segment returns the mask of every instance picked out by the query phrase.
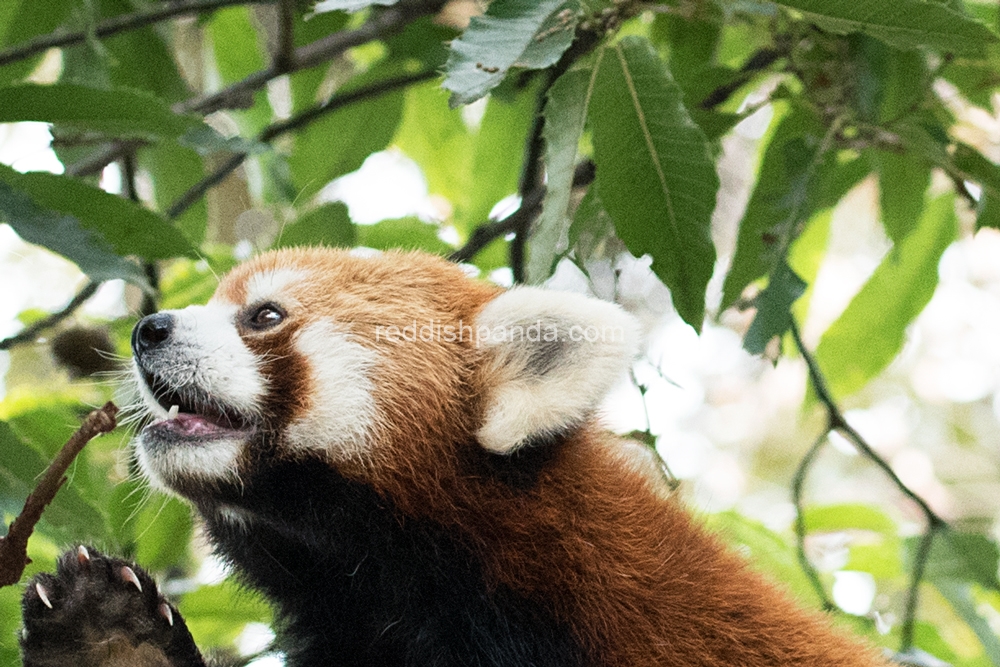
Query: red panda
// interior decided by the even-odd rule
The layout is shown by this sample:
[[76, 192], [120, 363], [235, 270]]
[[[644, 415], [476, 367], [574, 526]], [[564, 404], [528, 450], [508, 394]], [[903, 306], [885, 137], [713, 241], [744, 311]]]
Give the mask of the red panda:
[[[363, 257], [324, 248], [269, 252], [238, 267], [223, 280], [209, 304], [147, 316], [133, 330], [134, 373], [152, 420], [136, 438], [136, 458], [153, 485], [188, 499], [201, 515], [215, 549], [245, 583], [274, 602], [288, 665], [297, 667], [412, 665], [580, 667], [744, 666], [869, 667], [888, 664], [873, 649], [838, 634], [819, 613], [805, 612], [704, 531], [669, 493], [639, 446], [604, 432], [592, 414], [607, 391], [626, 371], [637, 346], [637, 326], [618, 306], [579, 296], [520, 286], [507, 291], [466, 277], [460, 267], [424, 254], [389, 253]], [[142, 597], [147, 616], [187, 638], [144, 639], [163, 648], [163, 665], [196, 665], [182, 620], [147, 580], [143, 593], [135, 567], [98, 554], [74, 552], [62, 559], [58, 575], [42, 575], [25, 592], [25, 665], [41, 665], [46, 642], [55, 642], [52, 618], [73, 601], [74, 580], [101, 569], [97, 585]]]

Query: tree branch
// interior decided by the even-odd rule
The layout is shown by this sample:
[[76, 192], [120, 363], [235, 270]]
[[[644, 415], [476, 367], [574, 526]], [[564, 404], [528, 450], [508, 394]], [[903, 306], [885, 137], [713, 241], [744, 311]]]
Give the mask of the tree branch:
[[279, 7], [280, 12], [277, 50], [274, 57], [273, 66], [278, 71], [286, 72], [294, 70], [295, 55], [294, 34], [294, 27], [296, 0], [281, 0]]
[[278, 0], [186, 0], [179, 2], [166, 3], [154, 10], [112, 17], [100, 22], [90, 30], [40, 36], [23, 44], [0, 51], [0, 67], [26, 59], [52, 48], [68, 46], [85, 42], [90, 37], [102, 38], [137, 29], [183, 15], [209, 13], [228, 6], [254, 4], [270, 4]]
[[[496, 239], [514, 231], [522, 225], [528, 225], [539, 214], [546, 188], [542, 184], [523, 198], [517, 210], [501, 220], [489, 220], [477, 226], [473, 231], [465, 245], [451, 253], [448, 258], [451, 261], [460, 263], [469, 261]], [[585, 160], [576, 166], [571, 187], [585, 187], [593, 182], [595, 175], [595, 165], [591, 160]]]
[[16, 345], [33, 341], [42, 331], [56, 325], [71, 315], [88, 299], [96, 293], [100, 283], [95, 281], [89, 281], [81, 290], [64, 308], [41, 319], [26, 327], [18, 333], [5, 339], [0, 340], [0, 351], [8, 350]]
[[314, 42], [295, 49], [291, 54], [292, 67], [283, 70], [274, 65], [250, 75], [241, 81], [231, 85], [218, 92], [193, 98], [174, 106], [174, 110], [179, 113], [197, 112], [205, 114], [235, 105], [239, 107], [249, 94], [263, 87], [271, 80], [285, 74], [310, 68], [328, 61], [340, 55], [350, 48], [393, 34], [418, 17], [436, 12], [444, 4], [444, 0], [404, 0], [371, 17], [365, 24], [354, 30], [336, 32]]
[[807, 469], [827, 434], [835, 430], [847, 437], [861, 454], [876, 465], [893, 483], [901, 493], [917, 505], [923, 514], [927, 523], [914, 563], [901, 632], [901, 653], [912, 647], [915, 618], [920, 586], [934, 536], [939, 531], [947, 528], [948, 524], [930, 508], [928, 504], [902, 481], [891, 467], [846, 420], [836, 403], [815, 358], [803, 342], [797, 325], [793, 319], [790, 330], [796, 347], [807, 364], [810, 381], [819, 401], [825, 406], [828, 418], [827, 428], [800, 463], [793, 486], [796, 508], [799, 513], [796, 526], [804, 566], [815, 586], [819, 583], [811, 566], [805, 557], [803, 548], [805, 529], [802, 513], [801, 489]]
[[796, 513], [795, 531], [796, 535], [798, 558], [801, 566], [816, 593], [820, 599], [824, 611], [834, 611], [836, 607], [828, 596], [816, 570], [809, 559], [805, 547], [805, 541], [807, 530], [804, 513], [803, 494], [804, 485], [808, 470], [825, 443], [830, 430], [829, 425], [825, 431], [821, 433], [799, 463], [793, 478], [792, 487], [792, 495]]
[[88, 442], [98, 435], [112, 431], [116, 426], [117, 407], [109, 401], [100, 410], [91, 411], [77, 431], [69, 439], [49, 465], [34, 489], [28, 496], [19, 515], [10, 525], [6, 537], [0, 537], [0, 587], [16, 584], [20, 579], [26, 565], [30, 562], [27, 556], [27, 542], [45, 508], [52, 500], [66, 480], [65, 474], [74, 459]]
[[[375, 97], [437, 76], [437, 71], [425, 71], [382, 81], [335, 96], [300, 113], [286, 120], [271, 124], [259, 134], [258, 141], [268, 143], [277, 137], [303, 127], [327, 114], [331, 113], [350, 104]], [[210, 189], [220, 183], [246, 160], [248, 153], [240, 152], [230, 157], [225, 163], [193, 186], [168, 208], [166, 214], [169, 219], [176, 219], [195, 203]]]

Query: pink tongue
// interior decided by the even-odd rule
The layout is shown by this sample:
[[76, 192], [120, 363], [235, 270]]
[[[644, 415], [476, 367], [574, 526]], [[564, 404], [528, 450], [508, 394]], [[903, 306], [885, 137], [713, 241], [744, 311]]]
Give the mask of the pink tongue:
[[219, 427], [200, 416], [194, 414], [180, 413], [172, 420], [165, 421], [165, 425], [169, 428], [185, 435], [196, 435], [217, 432]]

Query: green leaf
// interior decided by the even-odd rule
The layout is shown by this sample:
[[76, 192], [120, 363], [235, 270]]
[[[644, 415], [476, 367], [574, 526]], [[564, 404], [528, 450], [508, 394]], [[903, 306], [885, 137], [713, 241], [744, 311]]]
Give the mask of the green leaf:
[[549, 90], [544, 113], [543, 136], [545, 140], [546, 190], [541, 214], [531, 238], [529, 259], [526, 268], [527, 282], [539, 284], [550, 276], [557, 260], [568, 248], [568, 233], [571, 222], [570, 211], [572, 188], [578, 145], [585, 125], [589, 90], [594, 72], [588, 68], [565, 72]]
[[751, 354], [758, 355], [764, 352], [769, 342], [776, 336], [780, 336], [790, 329], [792, 322], [791, 309], [796, 300], [804, 294], [807, 284], [782, 260], [772, 274], [768, 285], [756, 298], [757, 312], [744, 338], [743, 347]]
[[935, 585], [955, 611], [976, 635], [986, 654], [994, 665], [1000, 665], [1000, 639], [987, 620], [978, 611], [979, 604], [973, 594], [973, 587], [965, 581], [951, 580], [936, 580]]
[[983, 189], [977, 207], [976, 230], [986, 227], [1000, 229], [1000, 168], [989, 160], [978, 151], [964, 143], [958, 142], [952, 158], [952, 163], [967, 179], [975, 182]]
[[824, 334], [816, 350], [816, 357], [836, 398], [847, 396], [857, 391], [891, 362], [903, 345], [906, 329], [931, 298], [938, 281], [938, 263], [943, 252], [955, 238], [957, 225], [952, 195], [944, 195], [929, 203], [917, 226], [902, 242], [889, 252], [871, 277], [837, 320]]
[[[444, 88], [453, 92], [450, 101], [452, 106], [467, 104], [480, 98], [501, 82], [509, 69], [527, 54], [528, 60], [525, 65], [534, 68], [542, 68], [555, 63], [570, 44], [578, 10], [578, 2], [563, 0], [493, 0], [484, 15], [473, 17], [468, 27], [460, 38], [452, 42], [450, 55], [445, 68]], [[567, 28], [550, 32], [553, 16], [567, 24]]]
[[351, 247], [355, 245], [357, 233], [348, 213], [347, 207], [341, 201], [323, 205], [303, 215], [296, 221], [286, 226], [275, 243], [275, 247], [320, 245], [330, 247]]
[[910, 233], [919, 220], [923, 209], [926, 191], [930, 184], [931, 172], [930, 165], [924, 160], [910, 152], [903, 153], [875, 152], [872, 157], [879, 177], [881, 219], [887, 235], [894, 243], [899, 243]]
[[[447, 92], [441, 89], [438, 81], [412, 87], [407, 91], [403, 118], [393, 143], [419, 165], [427, 182], [429, 193], [443, 196], [455, 205], [465, 200], [473, 189], [469, 186], [473, 155], [474, 137], [461, 117], [461, 110], [448, 108]], [[479, 182], [477, 186], [487, 185]]]
[[860, 503], [842, 503], [838, 504], [812, 507], [807, 508], [804, 517], [807, 531], [840, 531], [854, 529], [871, 531], [885, 536], [894, 537], [898, 534], [898, 528], [895, 522], [887, 515], [876, 507]]
[[[35, 488], [39, 477], [49, 464], [34, 448], [21, 441], [7, 423], [0, 421], [0, 517], [4, 512], [19, 513], [28, 494]], [[82, 497], [72, 483], [66, 483], [57, 493], [51, 504], [46, 507], [42, 519], [45, 525], [54, 529], [54, 536], [61, 540], [77, 539], [88, 540], [103, 537], [108, 531], [103, 515]], [[4, 508], [4, 497], [14, 501]]]
[[453, 248], [439, 238], [437, 225], [424, 222], [416, 218], [403, 218], [388, 220], [372, 225], [357, 225], [357, 245], [382, 250], [395, 249], [399, 248], [417, 250], [443, 255], [451, 252]]
[[606, 241], [614, 236], [614, 222], [605, 210], [598, 194], [597, 188], [592, 186], [587, 191], [577, 208], [571, 225], [568, 234], [569, 245], [573, 252], [573, 256], [578, 266], [583, 267], [586, 262], [603, 247]]
[[504, 198], [517, 192], [524, 146], [535, 112], [535, 93], [533, 88], [529, 88], [512, 99], [502, 99], [494, 94], [489, 100], [473, 147], [472, 170], [468, 181], [476, 187], [467, 187], [466, 193], [456, 204], [454, 220], [456, 227], [463, 233], [467, 233], [486, 220], [494, 206]]
[[[998, 579], [998, 565], [1000, 565], [1000, 549], [994, 540], [984, 534], [946, 530], [936, 535], [925, 570], [925, 576], [932, 581], [945, 580], [955, 580], [975, 583], [987, 589], [1000, 591], [1000, 579]], [[908, 539], [911, 553], [915, 551], [917, 538]]]
[[178, 606], [197, 644], [201, 647], [230, 646], [246, 624], [252, 622], [270, 624], [272, 617], [270, 607], [257, 595], [228, 579], [219, 584], [200, 587], [182, 597]]
[[[305, 201], [313, 196], [324, 186], [337, 177], [358, 169], [369, 155], [385, 148], [391, 140], [402, 117], [404, 95], [402, 91], [395, 91], [349, 105], [310, 124], [294, 136], [294, 149], [288, 157], [288, 162], [299, 199]], [[389, 66], [359, 78], [358, 84], [373, 82], [395, 66]]]
[[[205, 176], [204, 162], [195, 150], [172, 142], [161, 142], [146, 148], [138, 153], [140, 168], [144, 169], [152, 178], [154, 199], [157, 210], [165, 211], [196, 182]], [[202, 198], [172, 222], [194, 244], [199, 244], [204, 240], [208, 215], [206, 199]]]
[[79, 129], [101, 132], [117, 136], [161, 137], [176, 138], [188, 131], [204, 126], [199, 117], [174, 114], [166, 103], [146, 92], [119, 88], [105, 90], [74, 84], [56, 84], [50, 85], [21, 84], [0, 89], [0, 122], [37, 121], [54, 123]]
[[869, 171], [867, 163], [857, 159], [841, 163], [831, 151], [821, 152], [826, 131], [819, 119], [811, 110], [801, 106], [794, 106], [781, 120], [764, 154], [758, 179], [740, 224], [735, 254], [724, 283], [722, 309], [732, 306], [750, 283], [768, 274], [778, 259], [782, 238], [787, 234], [797, 233], [799, 226], [821, 209], [833, 205]]
[[592, 129], [598, 188], [604, 206], [615, 222], [617, 234], [633, 255], [651, 254], [653, 260], [652, 269], [670, 290], [675, 308], [687, 323], [700, 332], [704, 315], [705, 291], [715, 263], [715, 250], [710, 233], [710, 222], [719, 183], [706, 139], [683, 108], [681, 91], [670, 77], [648, 40], [638, 37], [629, 37], [599, 52], [589, 114]]
[[113, 195], [68, 177], [40, 172], [22, 174], [0, 165], [0, 180], [30, 196], [37, 206], [75, 217], [81, 227], [99, 235], [120, 255], [136, 255], [148, 259], [166, 259], [184, 255], [193, 256], [194, 250], [180, 232], [158, 215], [124, 198]]
[[137, 548], [135, 554], [135, 559], [149, 569], [156, 571], [165, 571], [183, 564], [189, 551], [193, 525], [190, 507], [175, 497], [161, 496], [152, 502], [145, 502], [135, 520]]
[[985, 44], [998, 41], [997, 36], [985, 26], [971, 18], [940, 3], [923, 0], [872, 0], [862, 3], [855, 0], [776, 0], [779, 4], [801, 11], [806, 19], [829, 31], [841, 34], [860, 32], [873, 36], [901, 49], [909, 49], [924, 46], [960, 53], [974, 53], [982, 50]]
[[121, 278], [138, 285], [148, 286], [146, 276], [137, 265], [116, 254], [110, 244], [99, 234], [86, 228], [74, 217], [40, 207], [29, 195], [0, 180], [0, 222], [7, 222], [24, 241], [46, 247], [74, 262], [80, 269], [94, 280], [101, 281]]
[[[73, 7], [72, 3], [61, 0], [3, 0], [0, 4], [0, 45], [9, 46], [25, 43], [33, 37], [51, 32], [60, 25]], [[19, 81], [30, 74], [43, 56], [40, 55], [0, 67], [0, 83], [9, 83]]]

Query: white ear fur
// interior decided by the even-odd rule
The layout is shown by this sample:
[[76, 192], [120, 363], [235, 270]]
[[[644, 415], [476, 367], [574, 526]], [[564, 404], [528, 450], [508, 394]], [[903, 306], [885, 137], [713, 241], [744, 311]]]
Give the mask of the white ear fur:
[[624, 375], [637, 351], [639, 338], [638, 324], [633, 317], [614, 304], [576, 294], [520, 286], [505, 292], [486, 305], [477, 319], [477, 343], [488, 350], [483, 377], [486, 399], [484, 423], [476, 435], [484, 449], [497, 453], [510, 453], [530, 438], [556, 435], [580, 423], [591, 413], [617, 380]]

